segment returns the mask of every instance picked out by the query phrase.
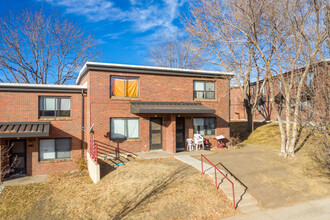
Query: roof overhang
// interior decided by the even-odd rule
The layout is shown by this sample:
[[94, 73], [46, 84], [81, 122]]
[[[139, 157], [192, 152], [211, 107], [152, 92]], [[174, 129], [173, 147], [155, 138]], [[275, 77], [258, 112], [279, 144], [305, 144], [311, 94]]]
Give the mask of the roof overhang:
[[149, 74], [156, 75], [168, 75], [181, 76], [198, 77], [221, 78], [229, 78], [233, 77], [233, 73], [229, 72], [216, 71], [196, 70], [172, 68], [159, 67], [149, 66], [129, 65], [121, 64], [103, 63], [95, 62], [86, 62], [86, 63], [81, 70], [76, 81], [76, 84], [79, 84], [84, 75], [90, 70], [103, 71], [117, 72], [130, 73]]
[[8, 91], [17, 92], [42, 92], [63, 93], [77, 93], [86, 92], [87, 90], [87, 84], [81, 85], [64, 85], [44, 84], [36, 84], [16, 83], [0, 83], [0, 91], [4, 91], [4, 92]]
[[195, 114], [212, 113], [216, 113], [215, 109], [208, 108], [204, 106], [200, 103], [180, 102], [142, 102], [132, 101], [130, 105], [130, 109], [131, 113], [135, 114], [148, 113], [169, 114]]
[[0, 138], [15, 138], [19, 137], [21, 138], [40, 137], [48, 137], [49, 135], [50, 126], [50, 122], [0, 122]]

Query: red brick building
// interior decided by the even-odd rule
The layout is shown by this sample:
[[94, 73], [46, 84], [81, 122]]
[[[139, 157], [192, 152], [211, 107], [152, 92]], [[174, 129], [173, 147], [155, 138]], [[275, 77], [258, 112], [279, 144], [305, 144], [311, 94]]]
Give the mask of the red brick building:
[[[314, 98], [312, 97], [301, 97], [302, 103], [300, 107], [303, 111], [303, 106], [309, 105], [317, 99], [318, 88], [328, 83], [329, 83], [329, 72], [330, 60], [324, 60], [312, 65], [309, 72], [306, 77], [306, 81], [303, 88], [302, 96], [310, 96], [312, 89]], [[271, 104], [270, 99], [270, 91], [269, 84], [267, 81], [262, 91], [262, 95], [260, 96], [257, 108], [253, 115], [253, 119], [257, 121], [276, 121], [277, 119]], [[233, 85], [230, 89], [231, 90], [230, 97], [231, 104], [230, 108], [231, 114], [231, 120], [247, 120], [246, 109], [245, 111], [243, 95], [240, 88]], [[304, 67], [297, 69], [294, 73], [293, 81], [294, 80], [292, 89], [296, 89], [298, 83], [300, 82], [301, 78], [300, 76], [305, 69]], [[275, 98], [277, 99], [281, 97], [282, 84], [278, 77], [275, 77], [274, 87], [276, 96]], [[281, 114], [282, 118], [286, 119], [285, 118], [285, 114], [286, 108], [284, 104], [279, 102], [276, 106]], [[251, 83], [250, 92], [253, 97], [256, 92], [256, 82]], [[283, 73], [288, 80], [290, 79], [291, 73], [287, 72]], [[295, 108], [294, 103], [290, 104], [290, 108]], [[292, 97], [292, 101], [295, 102], [295, 97]], [[262, 82], [264, 81], [260, 81], [259, 86]]]
[[[16, 172], [32, 175], [71, 170], [75, 168], [77, 160], [86, 154], [91, 137], [88, 132], [92, 125], [99, 154], [113, 154], [117, 149], [121, 153], [130, 153], [160, 149], [173, 153], [184, 150], [187, 138], [192, 138], [194, 133], [199, 133], [210, 140], [211, 144], [215, 145], [214, 136], [223, 135], [228, 139], [230, 134], [229, 127], [230, 114], [229, 107], [229, 83], [232, 73], [223, 72], [153, 67], [99, 63], [93, 63], [87, 62], [81, 71], [77, 80], [77, 85], [67, 86], [45, 85], [9, 84], [0, 84], [0, 144], [2, 148], [12, 146], [11, 153], [12, 160], [7, 162], [12, 163], [14, 155], [21, 162], [20, 166], [16, 166]], [[3, 158], [2, 167], [7, 163]]]

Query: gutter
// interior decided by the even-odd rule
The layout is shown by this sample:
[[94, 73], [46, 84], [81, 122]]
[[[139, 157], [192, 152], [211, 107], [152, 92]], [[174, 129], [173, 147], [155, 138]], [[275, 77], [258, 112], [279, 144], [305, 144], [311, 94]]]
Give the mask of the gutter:
[[87, 90], [87, 86], [85, 85], [56, 85], [50, 84], [52, 85], [46, 84], [34, 84], [14, 83], [0, 83], [0, 92], [44, 92], [65, 93], [80, 93], [82, 89], [83, 90]]
[[89, 70], [104, 71], [116, 72], [131, 73], [145, 74], [156, 75], [165, 75], [180, 76], [199, 77], [220, 78], [224, 78], [228, 76], [232, 77], [234, 73], [228, 72], [213, 71], [199, 70], [182, 69], [174, 68], [167, 68], [161, 67], [145, 66], [131, 65], [117, 64], [107, 63], [87, 62], [81, 70], [76, 81], [76, 84], [79, 84], [82, 78]]

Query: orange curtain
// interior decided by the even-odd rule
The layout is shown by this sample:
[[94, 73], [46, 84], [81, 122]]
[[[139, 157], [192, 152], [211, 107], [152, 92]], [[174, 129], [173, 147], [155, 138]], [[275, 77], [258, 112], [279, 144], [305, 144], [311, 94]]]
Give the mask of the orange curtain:
[[111, 78], [111, 82], [112, 94], [114, 96], [124, 97], [125, 95], [125, 80], [123, 79], [115, 78]]
[[127, 81], [127, 96], [130, 97], [138, 97], [138, 80], [136, 79], [130, 79], [128, 80]]

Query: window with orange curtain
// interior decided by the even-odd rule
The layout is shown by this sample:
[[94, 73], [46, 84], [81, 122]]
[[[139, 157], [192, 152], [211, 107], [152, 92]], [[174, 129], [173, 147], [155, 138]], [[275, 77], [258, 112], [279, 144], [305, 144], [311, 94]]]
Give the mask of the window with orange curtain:
[[111, 76], [111, 96], [118, 97], [138, 97], [139, 95], [139, 78], [135, 77], [127, 77], [115, 76]]

